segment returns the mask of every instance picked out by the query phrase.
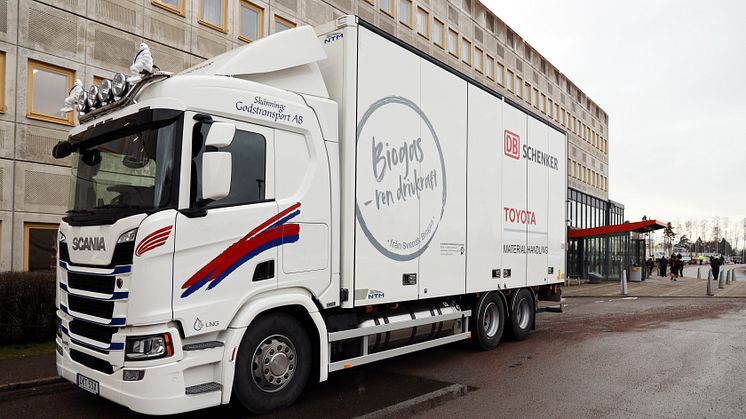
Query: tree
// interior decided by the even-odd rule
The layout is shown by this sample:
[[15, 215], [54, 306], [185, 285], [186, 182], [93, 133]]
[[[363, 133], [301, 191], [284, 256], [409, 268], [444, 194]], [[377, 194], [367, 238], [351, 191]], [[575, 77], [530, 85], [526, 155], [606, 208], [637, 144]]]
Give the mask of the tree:
[[668, 248], [671, 252], [672, 251], [673, 245], [673, 241], [676, 236], [676, 233], [675, 233], [671, 223], [669, 222], [668, 221], [666, 228], [665, 228], [663, 233], [664, 237], [664, 240], [666, 244], [664, 248]]
[[691, 242], [689, 238], [684, 234], [680, 236], [680, 238], [676, 245], [676, 247], [690, 251], [691, 249]]
[[712, 240], [716, 242], [719, 242], [722, 237], [722, 231], [720, 225], [720, 217], [718, 216], [714, 216], [712, 220]]

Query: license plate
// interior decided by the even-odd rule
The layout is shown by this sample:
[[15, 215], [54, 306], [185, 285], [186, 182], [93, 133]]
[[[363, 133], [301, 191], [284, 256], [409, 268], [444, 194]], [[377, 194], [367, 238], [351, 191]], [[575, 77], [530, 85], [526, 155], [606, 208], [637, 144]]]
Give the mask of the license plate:
[[95, 395], [99, 395], [99, 383], [96, 381], [80, 374], [77, 374], [77, 383], [78, 387]]

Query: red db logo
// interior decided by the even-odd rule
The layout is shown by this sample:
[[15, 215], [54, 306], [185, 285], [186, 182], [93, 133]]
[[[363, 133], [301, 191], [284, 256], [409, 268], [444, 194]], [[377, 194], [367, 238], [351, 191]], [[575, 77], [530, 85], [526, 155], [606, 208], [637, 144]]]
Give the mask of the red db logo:
[[506, 156], [516, 159], [520, 158], [519, 150], [520, 146], [520, 139], [519, 135], [505, 129], [504, 134], [504, 152]]

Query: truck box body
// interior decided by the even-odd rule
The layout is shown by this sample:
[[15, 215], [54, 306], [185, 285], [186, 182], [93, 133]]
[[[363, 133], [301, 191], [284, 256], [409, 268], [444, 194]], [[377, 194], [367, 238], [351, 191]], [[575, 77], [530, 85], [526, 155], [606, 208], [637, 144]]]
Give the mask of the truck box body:
[[320, 66], [332, 99], [340, 103], [341, 267], [342, 289], [349, 289], [352, 303], [357, 306], [558, 283], [564, 270], [566, 167], [566, 135], [485, 88], [362, 22], [350, 18], [345, 26], [318, 29], [328, 57]]

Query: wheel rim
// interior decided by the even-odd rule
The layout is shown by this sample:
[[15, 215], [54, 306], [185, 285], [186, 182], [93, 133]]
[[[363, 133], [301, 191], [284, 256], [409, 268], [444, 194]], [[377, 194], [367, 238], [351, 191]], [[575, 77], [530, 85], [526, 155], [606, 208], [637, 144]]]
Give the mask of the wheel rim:
[[500, 324], [499, 313], [499, 309], [496, 303], [490, 302], [486, 307], [483, 316], [482, 321], [482, 325], [483, 329], [488, 337], [492, 337], [496, 335]]
[[530, 308], [527, 300], [524, 297], [519, 303], [515, 314], [517, 317], [517, 322], [519, 329], [527, 329], [530, 317]]
[[291, 340], [283, 335], [272, 335], [260, 343], [255, 350], [252, 359], [252, 373], [254, 381], [259, 388], [266, 392], [275, 392], [281, 390], [291, 381], [296, 370], [297, 357], [297, 353]]

